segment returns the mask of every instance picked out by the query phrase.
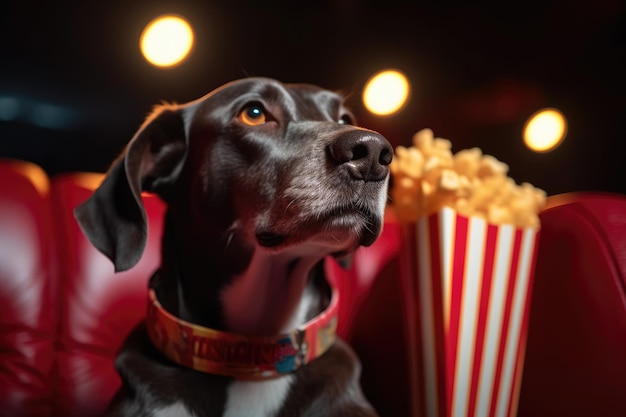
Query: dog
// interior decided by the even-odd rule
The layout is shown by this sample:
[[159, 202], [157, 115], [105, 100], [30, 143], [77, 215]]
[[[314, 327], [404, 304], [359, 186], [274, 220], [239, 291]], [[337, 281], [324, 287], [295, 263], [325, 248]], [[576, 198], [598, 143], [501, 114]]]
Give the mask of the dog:
[[268, 78], [245, 78], [225, 85], [199, 99], [183, 105], [163, 104], [156, 107], [125, 148], [92, 196], [74, 210], [76, 219], [90, 242], [113, 262], [116, 271], [128, 270], [139, 261], [146, 244], [147, 225], [141, 192], [155, 192], [167, 205], [163, 232], [161, 265], [149, 282], [150, 297], [147, 318], [128, 337], [114, 362], [123, 384], [110, 406], [109, 416], [258, 416], [377, 416], [359, 388], [360, 363], [348, 344], [335, 337], [337, 295], [324, 276], [323, 261], [328, 255], [345, 262], [358, 247], [371, 245], [381, 232], [393, 149], [381, 134], [357, 126], [341, 95], [309, 84], [284, 84]]

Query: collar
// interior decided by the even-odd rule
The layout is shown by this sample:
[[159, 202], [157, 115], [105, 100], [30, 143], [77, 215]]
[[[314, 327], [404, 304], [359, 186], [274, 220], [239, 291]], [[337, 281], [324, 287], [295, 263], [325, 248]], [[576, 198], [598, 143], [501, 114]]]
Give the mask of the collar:
[[305, 365], [323, 354], [335, 342], [338, 311], [338, 291], [333, 287], [331, 300], [328, 308], [316, 317], [289, 333], [270, 337], [248, 336], [215, 330], [187, 322], [174, 316], [163, 308], [157, 298], [155, 291], [151, 288], [149, 292], [148, 309], [146, 323], [148, 333], [154, 345], [171, 360], [181, 365], [203, 372], [242, 379], [266, 379], [290, 373]]

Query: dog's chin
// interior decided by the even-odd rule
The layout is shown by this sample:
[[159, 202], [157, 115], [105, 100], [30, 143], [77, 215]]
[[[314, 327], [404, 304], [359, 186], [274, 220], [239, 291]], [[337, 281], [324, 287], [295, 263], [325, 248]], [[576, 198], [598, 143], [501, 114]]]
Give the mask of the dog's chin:
[[378, 237], [382, 228], [382, 215], [363, 210], [343, 209], [333, 211], [297, 224], [283, 232], [280, 228], [263, 230], [256, 232], [256, 241], [259, 246], [271, 251], [282, 252], [292, 248], [297, 249], [305, 246], [309, 248], [314, 247], [329, 254], [348, 254], [360, 246], [370, 246]]
[[[336, 216], [332, 216], [329, 220], [323, 232], [320, 237], [334, 241], [338, 241], [343, 240], [347, 245], [362, 246], [369, 246], [376, 240], [380, 233], [382, 222], [382, 216], [369, 212], [363, 211]], [[343, 239], [339, 238], [343, 235]]]

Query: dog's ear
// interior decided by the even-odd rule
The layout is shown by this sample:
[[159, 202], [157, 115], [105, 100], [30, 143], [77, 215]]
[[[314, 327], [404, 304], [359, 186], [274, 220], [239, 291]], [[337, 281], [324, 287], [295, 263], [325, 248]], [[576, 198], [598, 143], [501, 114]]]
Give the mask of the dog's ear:
[[156, 109], [131, 140], [122, 154], [112, 165], [103, 181], [90, 198], [76, 208], [74, 214], [85, 235], [95, 247], [113, 261], [116, 272], [127, 270], [134, 266], [139, 260], [145, 248], [147, 237], [147, 223], [145, 210], [141, 196], [141, 191], [154, 191], [167, 201], [167, 195], [182, 169], [187, 149], [184, 124], [180, 109], [164, 106]]

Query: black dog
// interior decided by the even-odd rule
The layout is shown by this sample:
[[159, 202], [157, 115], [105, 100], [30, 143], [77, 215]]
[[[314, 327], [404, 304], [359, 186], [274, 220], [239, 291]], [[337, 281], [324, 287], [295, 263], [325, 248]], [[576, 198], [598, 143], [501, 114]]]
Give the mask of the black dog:
[[92, 197], [74, 212], [89, 241], [113, 261], [117, 272], [130, 268], [140, 259], [146, 242], [146, 216], [140, 195], [143, 190], [157, 193], [168, 205], [164, 228], [161, 266], [150, 282], [151, 298], [147, 321], [131, 334], [115, 362], [124, 384], [111, 407], [111, 415], [138, 416], [376, 416], [359, 389], [360, 364], [351, 349], [333, 336], [336, 323], [336, 295], [323, 276], [322, 260], [330, 255], [343, 259], [361, 245], [370, 245], [380, 233], [393, 148], [380, 134], [353, 126], [353, 119], [339, 95], [310, 85], [286, 85], [270, 79], [252, 78], [231, 83], [190, 104], [159, 106], [136, 134]]

